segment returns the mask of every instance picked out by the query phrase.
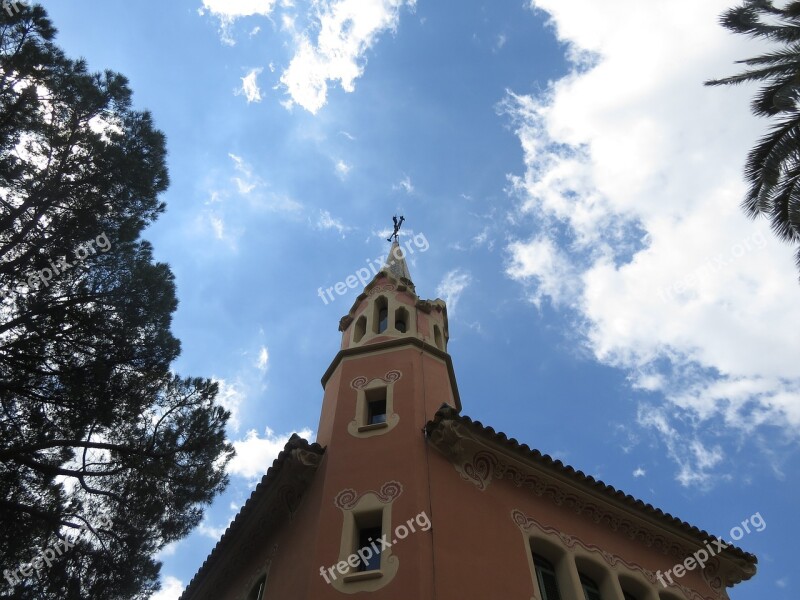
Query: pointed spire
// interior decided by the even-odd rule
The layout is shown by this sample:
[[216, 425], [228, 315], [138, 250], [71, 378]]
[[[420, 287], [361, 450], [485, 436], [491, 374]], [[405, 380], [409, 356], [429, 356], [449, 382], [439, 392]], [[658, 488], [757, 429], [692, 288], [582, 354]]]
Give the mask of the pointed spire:
[[381, 270], [386, 272], [399, 280], [406, 280], [411, 283], [411, 278], [404, 254], [396, 237], [392, 243], [390, 251], [386, 258], [386, 262]]

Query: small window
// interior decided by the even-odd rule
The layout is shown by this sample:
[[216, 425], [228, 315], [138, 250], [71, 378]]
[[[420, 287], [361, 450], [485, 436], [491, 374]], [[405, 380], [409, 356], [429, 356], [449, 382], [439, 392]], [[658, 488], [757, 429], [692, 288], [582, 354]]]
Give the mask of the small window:
[[264, 575], [255, 583], [247, 597], [247, 600], [264, 600], [264, 593], [266, 582], [266, 575]]
[[[381, 569], [381, 551], [382, 545], [379, 541], [382, 536], [382, 524], [383, 512], [379, 510], [372, 512], [359, 514], [355, 515], [356, 537], [355, 535], [356, 546], [354, 550], [359, 556], [360, 560], [356, 570], [359, 572], [376, 571]], [[359, 553], [361, 549], [365, 549], [363, 552]]]
[[356, 322], [355, 326], [354, 335], [354, 342], [358, 343], [362, 339], [366, 332], [366, 317], [362, 315]]
[[364, 425], [368, 426], [382, 423], [386, 423], [387, 403], [387, 387], [381, 387], [368, 390], [365, 392], [366, 408], [366, 413], [364, 421]]
[[555, 571], [551, 563], [539, 555], [535, 554], [533, 556], [535, 569], [540, 592], [543, 600], [561, 600], [561, 597], [556, 576]]
[[373, 333], [383, 333], [388, 328], [388, 300], [382, 296], [376, 299], [374, 305]]
[[368, 424], [370, 425], [378, 423], [386, 423], [386, 400], [385, 399], [373, 400], [368, 403]]
[[403, 333], [407, 332], [408, 315], [408, 311], [403, 308], [398, 308], [395, 313], [395, 328], [398, 332]]
[[438, 325], [434, 325], [434, 341], [437, 348], [442, 349], [443, 349], [441, 332]]
[[586, 600], [602, 600], [597, 584], [593, 580], [586, 576], [580, 573], [580, 579], [584, 594]]
[[[377, 542], [382, 537], [382, 528], [379, 526], [375, 527], [366, 527], [359, 530], [359, 536], [358, 545], [359, 549], [366, 548], [373, 550], [377, 547], [378, 552], [359, 562], [358, 571], [371, 571], [380, 569], [380, 548]], [[369, 556], [365, 551], [362, 556]]]

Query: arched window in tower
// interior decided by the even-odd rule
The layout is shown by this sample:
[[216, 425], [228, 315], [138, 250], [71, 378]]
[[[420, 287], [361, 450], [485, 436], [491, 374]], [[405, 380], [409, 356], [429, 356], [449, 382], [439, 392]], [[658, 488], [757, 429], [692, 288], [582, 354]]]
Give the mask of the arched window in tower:
[[555, 570], [552, 564], [543, 557], [537, 554], [533, 554], [533, 557], [537, 580], [542, 600], [561, 600], [560, 592], [556, 576]]
[[590, 578], [583, 574], [580, 574], [580, 578], [581, 584], [585, 598], [585, 600], [602, 600], [599, 589], [596, 583]]
[[385, 297], [381, 296], [375, 300], [374, 307], [373, 332], [376, 333], [381, 333], [385, 332], [388, 326], [388, 301]]
[[434, 340], [436, 347], [440, 349], [440, 350], [443, 349], [441, 331], [438, 325], [434, 325]]
[[356, 322], [354, 327], [354, 331], [353, 340], [356, 343], [360, 342], [366, 332], [366, 316], [362, 315]]
[[245, 600], [265, 600], [264, 594], [266, 583], [266, 575], [263, 575], [253, 586], [250, 591]]
[[405, 333], [408, 329], [409, 315], [408, 311], [403, 307], [397, 309], [395, 313], [394, 326], [397, 331], [401, 333]]

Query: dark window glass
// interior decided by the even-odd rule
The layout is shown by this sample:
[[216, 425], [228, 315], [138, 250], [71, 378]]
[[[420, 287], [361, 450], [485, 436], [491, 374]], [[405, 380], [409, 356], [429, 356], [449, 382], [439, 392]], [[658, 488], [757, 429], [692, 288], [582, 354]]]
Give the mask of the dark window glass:
[[[381, 546], [378, 541], [381, 537], [382, 533], [382, 529], [379, 525], [378, 527], [363, 527], [359, 531], [358, 549], [368, 547], [372, 550], [373, 556], [366, 560], [359, 561], [358, 571], [368, 571], [380, 569], [380, 550]], [[378, 550], [376, 554], [376, 547]], [[367, 553], [363, 553], [365, 556]]]
[[404, 334], [406, 331], [406, 324], [404, 320], [397, 320], [395, 324], [396, 330]]
[[378, 333], [384, 332], [387, 328], [388, 320], [388, 308], [381, 308], [379, 312], [379, 319]]
[[368, 419], [367, 424], [386, 423], [386, 400], [385, 399], [380, 399], [369, 401], [368, 406]]
[[561, 600], [561, 597], [554, 569], [551, 563], [542, 557], [534, 554], [534, 563], [539, 587], [543, 600]]
[[591, 579], [581, 574], [580, 578], [584, 594], [586, 600], [602, 600], [600, 595], [599, 590], [595, 582]]

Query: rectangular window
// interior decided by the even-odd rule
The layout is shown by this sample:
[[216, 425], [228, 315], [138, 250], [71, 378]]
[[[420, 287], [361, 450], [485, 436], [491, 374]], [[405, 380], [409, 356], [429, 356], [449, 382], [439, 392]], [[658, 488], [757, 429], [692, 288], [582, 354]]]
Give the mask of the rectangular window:
[[382, 535], [382, 530], [381, 526], [368, 526], [359, 529], [358, 542], [358, 549], [369, 548], [372, 554], [370, 557], [368, 552], [364, 552], [360, 555], [368, 558], [359, 562], [358, 571], [362, 572], [367, 571], [380, 570], [380, 544], [378, 541]]
[[363, 423], [365, 426], [376, 425], [387, 422], [387, 387], [381, 387], [368, 390], [365, 393], [365, 413], [363, 413]]
[[369, 425], [386, 422], [386, 399], [372, 400], [368, 404], [368, 423]]

